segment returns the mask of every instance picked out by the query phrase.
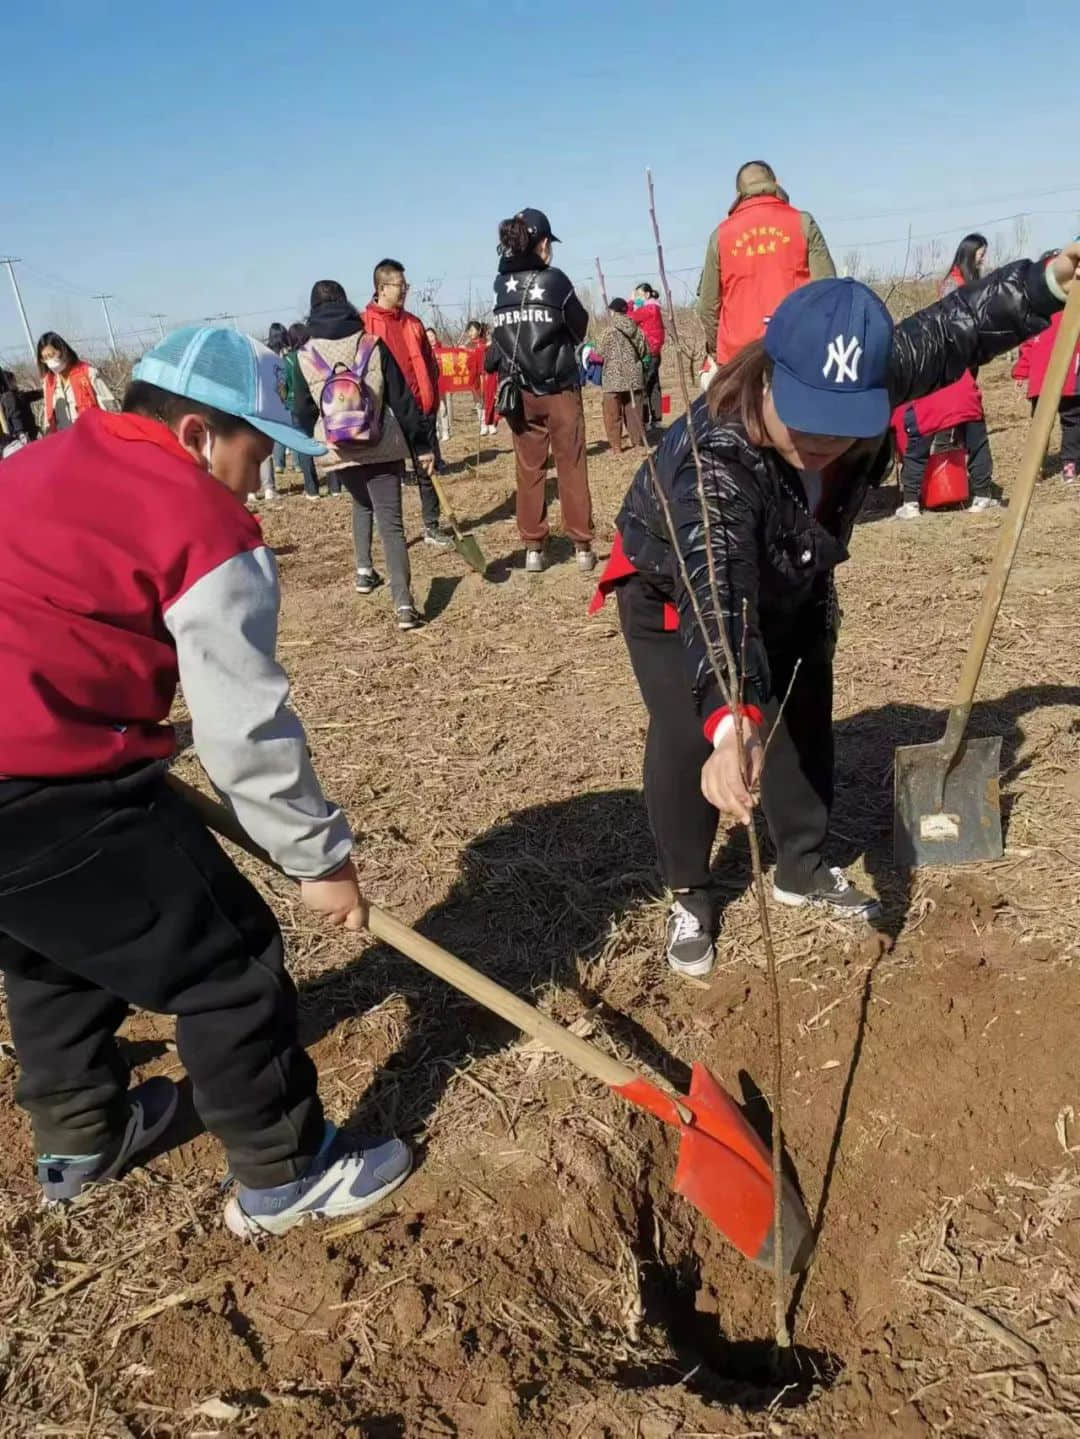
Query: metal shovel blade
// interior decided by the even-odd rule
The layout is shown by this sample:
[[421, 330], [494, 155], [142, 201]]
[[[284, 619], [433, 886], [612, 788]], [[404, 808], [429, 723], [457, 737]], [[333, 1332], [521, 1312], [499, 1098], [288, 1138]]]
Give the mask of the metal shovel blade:
[[[624, 1097], [680, 1130], [680, 1144], [672, 1189], [693, 1204], [746, 1257], [763, 1268], [773, 1267], [774, 1219], [772, 1160], [769, 1151], [734, 1101], [702, 1064], [693, 1064], [689, 1097], [671, 1096], [641, 1077], [617, 1089]], [[815, 1246], [811, 1222], [794, 1187], [785, 1177], [782, 1204], [783, 1261], [788, 1273], [800, 1272], [809, 1262]]]
[[898, 866], [950, 866], [999, 859], [1003, 853], [999, 781], [1001, 754], [1001, 736], [963, 740], [950, 767], [949, 752], [941, 742], [897, 748], [895, 758], [894, 781], [894, 860]]
[[457, 552], [469, 567], [482, 576], [486, 574], [487, 564], [478, 542], [474, 536], [455, 529], [454, 545]]

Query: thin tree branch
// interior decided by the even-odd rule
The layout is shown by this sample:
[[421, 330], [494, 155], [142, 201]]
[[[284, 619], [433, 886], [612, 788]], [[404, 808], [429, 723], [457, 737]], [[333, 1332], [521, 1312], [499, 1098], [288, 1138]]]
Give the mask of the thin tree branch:
[[609, 304], [604, 274], [601, 265], [600, 257], [596, 257], [595, 262], [596, 270], [600, 286], [601, 293], [605, 310], [609, 309]]
[[[749, 793], [750, 772], [743, 734], [741, 709], [733, 700], [742, 693], [742, 674], [737, 668], [720, 600], [712, 538], [712, 519], [705, 491], [704, 474], [692, 408], [692, 402], [683, 365], [683, 348], [664, 257], [663, 245], [656, 212], [652, 170], [646, 169], [650, 216], [657, 252], [659, 273], [670, 313], [678, 357], [677, 371], [686, 413], [685, 421], [694, 462], [704, 534], [710, 598], [727, 674], [723, 675], [701, 609], [690, 583], [667, 497], [663, 493], [650, 451], [647, 460], [654, 489], [661, 503], [682, 581], [687, 589], [712, 667], [734, 721], [734, 733], [739, 769]], [[771, 928], [759, 842], [753, 820], [747, 827], [755, 892], [767, 964], [774, 1032], [772, 1169], [774, 1196], [773, 1231], [774, 1320], [777, 1370], [787, 1367], [792, 1342], [787, 1320], [786, 1283], [783, 1249], [783, 1180], [782, 1161], [783, 1027], [776, 957]]]

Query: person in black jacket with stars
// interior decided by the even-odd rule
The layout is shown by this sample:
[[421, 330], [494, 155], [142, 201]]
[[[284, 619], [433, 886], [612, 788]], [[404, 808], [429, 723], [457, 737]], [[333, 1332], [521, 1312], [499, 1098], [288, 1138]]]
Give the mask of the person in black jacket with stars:
[[[1019, 260], [895, 325], [874, 292], [851, 280], [818, 280], [801, 287], [778, 306], [764, 336], [724, 366], [689, 413], [701, 456], [720, 614], [713, 603], [698, 482], [685, 416], [670, 429], [656, 457], [657, 478], [671, 508], [677, 546], [715, 649], [722, 622], [734, 656], [747, 655], [743, 703], [737, 719], [724, 704], [648, 467], [639, 469], [616, 522], [618, 535], [593, 608], [615, 589], [631, 662], [650, 716], [645, 762], [645, 793], [663, 878], [675, 895], [666, 933], [669, 964], [680, 974], [702, 976], [712, 969], [718, 917], [710, 882], [710, 859], [720, 813], [748, 825], [758, 777], [762, 807], [777, 853], [773, 896], [789, 906], [813, 905], [859, 920], [873, 919], [880, 907], [823, 857], [833, 799], [832, 660], [839, 620], [833, 577], [868, 489], [886, 474], [891, 462], [890, 414], [894, 408], [949, 384], [967, 370], [1043, 331], [1063, 304], [1080, 262], [1080, 244], [1073, 243], [1048, 264]], [[734, 727], [741, 725], [751, 771], [749, 788], [740, 772]], [[791, 691], [762, 774], [762, 747], [791, 683]]]
[[590, 572], [594, 567], [592, 506], [588, 480], [584, 421], [576, 347], [585, 337], [589, 317], [566, 274], [551, 265], [554, 236], [545, 213], [527, 208], [499, 226], [500, 265], [496, 281], [492, 340], [485, 359], [485, 369], [517, 383], [521, 396], [520, 414], [503, 412], [513, 436], [516, 464], [518, 529], [526, 548], [526, 570], [536, 574], [545, 568], [544, 552], [548, 534], [544, 475], [549, 447], [555, 462], [564, 529], [575, 544], [579, 569]]

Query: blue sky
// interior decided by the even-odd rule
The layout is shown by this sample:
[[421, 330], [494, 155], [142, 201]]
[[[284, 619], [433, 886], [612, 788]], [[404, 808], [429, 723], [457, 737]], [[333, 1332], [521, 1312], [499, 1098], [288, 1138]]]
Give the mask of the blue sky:
[[[582, 281], [601, 255], [612, 294], [656, 273], [642, 171], [652, 166], [669, 262], [678, 285], [694, 284], [706, 235], [727, 208], [738, 163], [759, 156], [771, 161], [797, 204], [814, 212], [838, 261], [857, 248], [865, 264], [900, 266], [907, 227], [948, 249], [971, 227], [1012, 234], [1014, 212], [1028, 211], [1032, 251], [1076, 233], [1080, 183], [1060, 41], [1031, 4], [861, 6], [850, 0], [773, 0], [768, 3], [518, 0], [342, 5], [198, 0], [158, 7], [141, 0], [51, 0], [44, 23], [26, 4], [4, 13], [3, 114], [8, 138], [0, 196], [0, 254], [23, 257], [17, 270], [33, 330], [54, 326], [90, 343], [105, 332], [95, 293], [109, 291], [119, 334], [153, 330], [156, 310], [172, 324], [230, 311], [253, 333], [298, 316], [312, 280], [339, 277], [359, 301], [368, 296], [371, 266], [386, 253], [403, 259], [415, 287], [433, 281], [448, 318], [490, 294], [497, 220], [528, 203], [547, 209], [564, 242], [557, 262]], [[23, 339], [4, 270], [0, 272], [0, 354], [16, 357]]]

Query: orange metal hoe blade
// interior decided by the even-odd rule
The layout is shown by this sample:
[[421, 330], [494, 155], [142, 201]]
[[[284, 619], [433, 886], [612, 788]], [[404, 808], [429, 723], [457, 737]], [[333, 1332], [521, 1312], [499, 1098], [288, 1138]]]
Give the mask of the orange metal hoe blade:
[[[681, 1137], [673, 1188], [703, 1213], [744, 1256], [763, 1267], [772, 1266], [774, 1243], [773, 1223], [774, 1211], [771, 1155], [734, 1101], [703, 1065], [693, 1064], [689, 1098], [673, 1098], [642, 1078], [617, 1088], [624, 1098], [679, 1129]], [[793, 1186], [784, 1178], [782, 1219], [784, 1263], [790, 1274], [804, 1270], [813, 1254], [814, 1242], [810, 1218]], [[679, 1108], [691, 1113], [691, 1123], [685, 1122]]]

